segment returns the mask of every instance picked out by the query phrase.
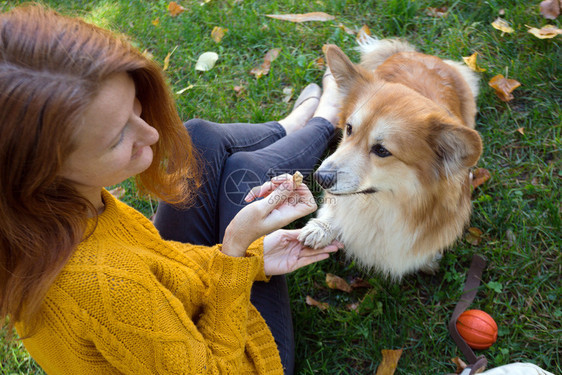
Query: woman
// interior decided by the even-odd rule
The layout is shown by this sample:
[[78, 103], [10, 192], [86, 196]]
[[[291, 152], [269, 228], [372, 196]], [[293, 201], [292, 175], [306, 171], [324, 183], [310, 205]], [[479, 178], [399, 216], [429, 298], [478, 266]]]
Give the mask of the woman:
[[[287, 174], [271, 178], [276, 171], [310, 170], [332, 136], [336, 113], [334, 79], [324, 78], [325, 92], [318, 102], [319, 88], [312, 86], [304, 92], [292, 114], [277, 123], [220, 125], [196, 119], [182, 125], [160, 69], [123, 39], [107, 31], [37, 6], [24, 6], [0, 16], [0, 215], [0, 316], [9, 317], [31, 355], [49, 374], [258, 373], [291, 373], [293, 364], [290, 314], [284, 279], [278, 276], [323, 259], [340, 247], [336, 243], [319, 250], [304, 248], [297, 240], [298, 232], [278, 229], [316, 209], [312, 195], [305, 185], [295, 186]], [[103, 187], [119, 183], [133, 175], [141, 191], [162, 199], [154, 225], [138, 212], [113, 198]], [[263, 184], [240, 201], [241, 183]]]

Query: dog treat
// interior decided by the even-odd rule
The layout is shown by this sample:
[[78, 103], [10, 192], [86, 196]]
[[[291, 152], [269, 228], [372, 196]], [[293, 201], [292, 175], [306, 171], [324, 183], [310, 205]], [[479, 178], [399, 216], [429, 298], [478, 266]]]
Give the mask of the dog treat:
[[293, 181], [295, 185], [295, 187], [297, 187], [302, 183], [303, 179], [303, 175], [298, 171], [296, 171], [293, 176]]

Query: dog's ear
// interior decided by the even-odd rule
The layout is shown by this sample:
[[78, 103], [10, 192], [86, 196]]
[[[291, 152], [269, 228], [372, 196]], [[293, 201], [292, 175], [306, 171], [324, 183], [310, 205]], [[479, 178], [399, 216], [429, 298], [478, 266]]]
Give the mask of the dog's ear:
[[340, 48], [335, 45], [327, 45], [325, 48], [325, 53], [328, 66], [337, 84], [340, 91], [344, 95], [348, 93], [355, 83], [354, 82], [358, 79], [365, 81], [367, 81], [365, 76], [366, 72], [360, 67], [352, 63], [350, 60]]
[[436, 163], [439, 174], [445, 177], [449, 177], [459, 172], [475, 165], [479, 159], [482, 152], [482, 142], [480, 136], [476, 131], [465, 126], [440, 122], [432, 124], [429, 141], [437, 157]]

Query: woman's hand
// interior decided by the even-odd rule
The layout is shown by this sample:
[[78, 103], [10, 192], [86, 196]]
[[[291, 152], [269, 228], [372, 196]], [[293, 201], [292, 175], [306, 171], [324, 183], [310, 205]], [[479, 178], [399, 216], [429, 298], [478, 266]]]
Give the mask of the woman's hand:
[[343, 246], [336, 241], [324, 248], [320, 249], [314, 249], [304, 246], [298, 239], [300, 229], [296, 230], [277, 230], [264, 238], [264, 266], [265, 274], [269, 276], [278, 275], [289, 273], [302, 267], [328, 258], [330, 254], [336, 251]]
[[313, 212], [318, 208], [312, 194], [305, 184], [295, 185], [290, 175], [285, 174], [274, 178], [256, 189], [252, 189], [245, 200], [249, 202], [257, 198], [265, 198], [250, 204], [242, 209], [233, 219], [225, 231], [222, 250], [225, 254], [233, 256], [244, 256], [247, 249], [251, 243], [260, 237], [281, 228], [295, 220]]

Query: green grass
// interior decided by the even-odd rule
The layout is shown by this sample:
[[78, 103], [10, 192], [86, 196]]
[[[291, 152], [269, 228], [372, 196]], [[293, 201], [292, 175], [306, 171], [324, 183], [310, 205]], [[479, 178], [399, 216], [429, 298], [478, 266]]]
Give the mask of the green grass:
[[[548, 22], [539, 14], [538, 1], [460, 0], [318, 0], [251, 1], [213, 0], [202, 6], [199, 1], [179, 1], [188, 10], [174, 19], [167, 14], [167, 1], [51, 1], [44, 2], [65, 13], [76, 15], [129, 35], [141, 50], [148, 49], [161, 64], [172, 49], [168, 78], [175, 91], [194, 85], [176, 98], [182, 118], [200, 117], [219, 122], [259, 122], [283, 117], [293, 105], [282, 102], [284, 86], [292, 86], [297, 94], [307, 83], [321, 81], [322, 70], [314, 64], [324, 43], [337, 44], [356, 60], [354, 37], [345, 33], [338, 24], [357, 29], [366, 23], [378, 37], [404, 36], [425, 52], [457, 60], [479, 51], [479, 63], [483, 68], [477, 127], [484, 141], [484, 152], [478, 166], [489, 170], [493, 178], [473, 192], [474, 211], [470, 225], [484, 231], [481, 243], [475, 246], [462, 239], [444, 257], [440, 272], [434, 276], [420, 274], [407, 277], [398, 285], [374, 275], [363, 273], [341, 255], [289, 275], [297, 343], [297, 374], [373, 374], [381, 360], [381, 349], [404, 349], [396, 374], [437, 374], [455, 371], [450, 359], [461, 355], [445, 329], [461, 292], [472, 254], [480, 253], [490, 261], [483, 275], [483, 283], [472, 306], [489, 312], [498, 322], [500, 337], [484, 354], [492, 367], [519, 361], [532, 362], [554, 373], [562, 373], [562, 339], [561, 179], [561, 121], [562, 85], [560, 78], [562, 36], [542, 41], [529, 34], [525, 25], [540, 26], [550, 23], [560, 26], [560, 19]], [[41, 373], [19, 343], [8, 344], [0, 334], [1, 374]], [[266, 18], [269, 13], [302, 13], [321, 10], [336, 16], [336, 21], [297, 24]], [[515, 99], [508, 103], [500, 102], [486, 82], [501, 73], [522, 83], [514, 93]], [[348, 293], [328, 289], [324, 281], [327, 271], [348, 279], [361, 276], [373, 286]], [[283, 48], [268, 75], [258, 79], [248, 73], [271, 48]], [[205, 51], [216, 51], [220, 57], [213, 71], [202, 73], [193, 70], [198, 56]], [[149, 216], [155, 207], [135, 197], [134, 188], [127, 184], [127, 201]], [[490, 25], [502, 10], [516, 33], [503, 35]], [[449, 12], [445, 19], [426, 16], [426, 7], [448, 6]], [[220, 45], [211, 40], [210, 33], [215, 25], [229, 29]], [[305, 304], [307, 295], [331, 305], [325, 312]], [[347, 309], [347, 304], [364, 300], [360, 313]], [[3, 1], [0, 6], [4, 11], [20, 1]], [[245, 86], [245, 95], [238, 97], [232, 87]], [[151, 23], [159, 18], [158, 27]]]

